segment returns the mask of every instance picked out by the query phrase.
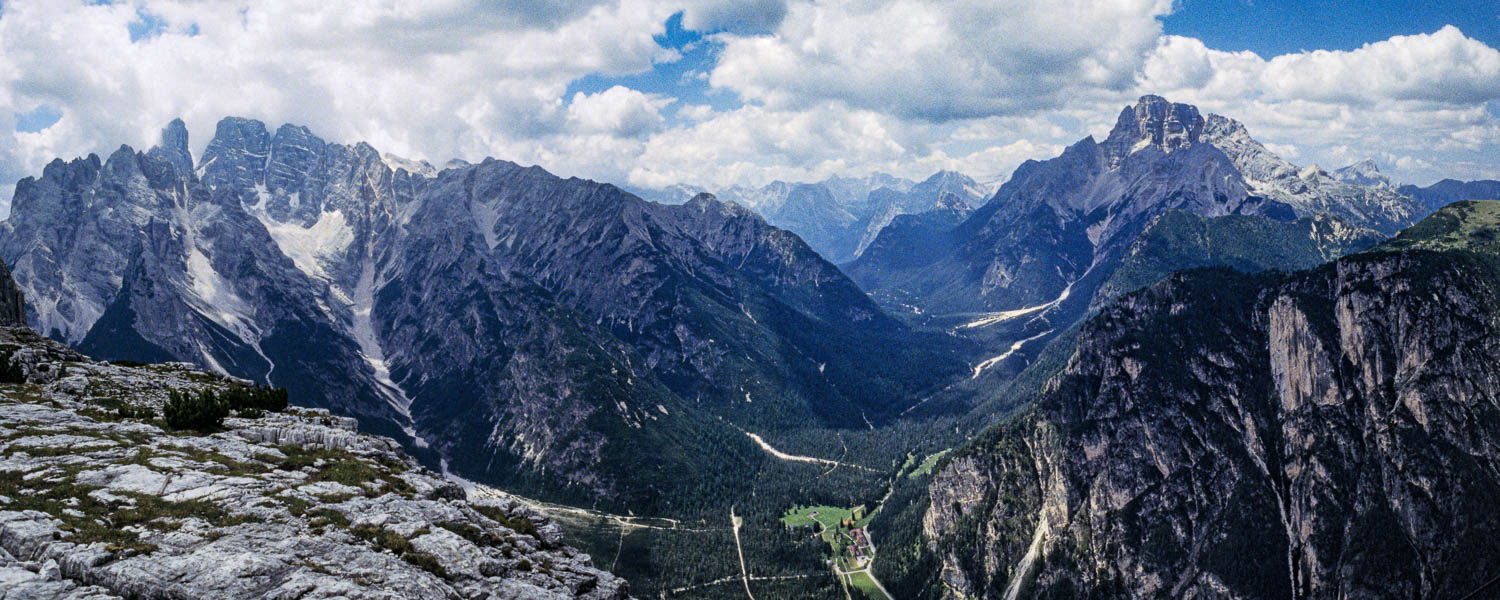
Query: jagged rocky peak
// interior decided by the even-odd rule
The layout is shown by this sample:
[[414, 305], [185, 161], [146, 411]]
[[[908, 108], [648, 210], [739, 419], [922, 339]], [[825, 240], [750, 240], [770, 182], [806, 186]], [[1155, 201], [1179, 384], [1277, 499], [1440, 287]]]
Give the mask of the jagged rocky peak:
[[382, 159], [394, 169], [404, 169], [412, 174], [430, 177], [435, 176], [439, 171], [439, 169], [426, 160], [416, 159], [411, 159], [387, 152], [381, 154]]
[[1299, 172], [1299, 176], [1304, 179], [1312, 180], [1329, 177], [1328, 173], [1315, 163], [1303, 168]]
[[700, 192], [691, 197], [686, 204], [696, 206], [704, 207], [718, 203], [719, 203], [716, 195], [706, 192]]
[[214, 135], [203, 153], [201, 165], [205, 183], [217, 187], [232, 186], [238, 189], [247, 189], [255, 184], [260, 171], [265, 165], [270, 139], [264, 124], [257, 120], [229, 117], [219, 121]]
[[955, 211], [964, 212], [970, 211], [972, 207], [956, 194], [949, 192], [943, 192], [933, 206], [933, 210]]
[[1205, 120], [1196, 107], [1188, 104], [1173, 103], [1159, 96], [1150, 95], [1142, 97], [1135, 105], [1123, 109], [1109, 136], [1103, 145], [1113, 161], [1117, 162], [1130, 153], [1149, 147], [1157, 147], [1167, 154], [1197, 142], [1205, 124]]
[[707, 192], [699, 192], [691, 197], [684, 205], [704, 210], [712, 209], [738, 216], [745, 216], [752, 217], [758, 220], [764, 220], [759, 215], [749, 208], [735, 201], [722, 199], [715, 194]]
[[721, 218], [749, 219], [757, 223], [764, 223], [764, 219], [752, 210], [736, 202], [721, 200], [715, 194], [701, 191], [680, 206], [691, 213]]
[[171, 164], [179, 177], [190, 178], [194, 176], [194, 164], [189, 148], [189, 133], [182, 119], [174, 119], [163, 128], [158, 145], [149, 150], [147, 156]]
[[949, 170], [941, 170], [936, 172], [921, 183], [924, 184], [950, 184], [969, 185], [974, 184], [974, 180], [961, 172]]
[[989, 194], [990, 190], [970, 177], [958, 171], [941, 170], [914, 186], [911, 191], [914, 199], [923, 200], [931, 199], [937, 201], [928, 206], [912, 207], [916, 211], [942, 207], [944, 195], [957, 195], [959, 200], [967, 205], [970, 201], [977, 202], [983, 201]]
[[1231, 118], [1216, 114], [1210, 113], [1205, 120], [1204, 132], [1202, 137], [1208, 140], [1225, 139], [1250, 139], [1248, 130], [1243, 123]]

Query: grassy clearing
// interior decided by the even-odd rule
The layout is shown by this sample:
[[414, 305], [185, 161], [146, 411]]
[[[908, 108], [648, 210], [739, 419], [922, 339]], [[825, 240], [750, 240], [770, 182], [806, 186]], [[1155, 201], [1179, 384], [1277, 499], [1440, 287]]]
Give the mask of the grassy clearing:
[[833, 560], [842, 568], [852, 568], [853, 559], [847, 547], [855, 543], [850, 530], [865, 527], [872, 517], [865, 509], [863, 505], [849, 509], [826, 506], [795, 507], [783, 515], [782, 522], [791, 528], [806, 527], [819, 531], [819, 536], [831, 549]]
[[907, 453], [905, 460], [896, 473], [905, 473], [915, 464], [917, 457], [915, 454]]
[[846, 576], [846, 578], [851, 588], [869, 600], [886, 600], [886, 597], [875, 584], [868, 574], [863, 572], [857, 572]]
[[273, 463], [278, 470], [299, 470], [310, 467], [315, 469], [308, 482], [330, 481], [359, 488], [366, 482], [378, 482], [380, 487], [374, 494], [395, 493], [411, 499], [416, 492], [409, 483], [399, 477], [407, 468], [404, 464], [389, 460], [371, 461], [344, 450], [334, 450], [288, 445], [276, 447], [286, 457], [279, 459], [270, 455], [260, 455], [257, 459]]
[[[827, 532], [837, 531], [845, 521], [859, 521], [867, 518], [862, 507], [851, 509], [821, 505], [806, 507], [800, 506], [792, 509], [781, 517], [781, 521], [789, 527], [809, 527]], [[854, 515], [857, 509], [860, 514], [858, 518]], [[827, 534], [823, 539], [831, 541]]]
[[931, 473], [936, 464], [940, 459], [952, 450], [948, 449], [928, 456], [922, 460], [915, 470], [908, 474], [908, 477], [914, 479]]

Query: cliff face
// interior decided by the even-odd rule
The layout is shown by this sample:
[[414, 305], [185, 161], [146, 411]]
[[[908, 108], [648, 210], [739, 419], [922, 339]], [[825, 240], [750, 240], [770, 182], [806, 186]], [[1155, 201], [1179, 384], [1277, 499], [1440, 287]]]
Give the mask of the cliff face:
[[930, 486], [924, 532], [943, 563], [941, 578], [950, 597], [1010, 597], [1021, 591], [1041, 597], [1222, 598], [1463, 597], [1500, 569], [1500, 518], [1492, 507], [1500, 482], [1500, 380], [1500, 248], [1495, 244], [1500, 203], [1466, 203], [1448, 208], [1383, 246], [1293, 275], [1245, 275], [1223, 270], [1189, 271], [1110, 305], [1082, 329], [1076, 354], [1029, 412], [988, 432], [945, 464]]

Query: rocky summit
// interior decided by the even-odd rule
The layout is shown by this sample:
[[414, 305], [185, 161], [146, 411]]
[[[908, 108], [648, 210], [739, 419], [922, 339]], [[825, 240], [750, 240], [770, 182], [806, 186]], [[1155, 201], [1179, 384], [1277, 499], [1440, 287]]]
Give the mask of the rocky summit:
[[240, 411], [211, 432], [172, 430], [161, 420], [170, 393], [222, 392], [250, 384], [178, 363], [145, 366], [96, 362], [23, 328], [0, 328], [0, 355], [9, 375], [0, 386], [0, 596], [7, 599], [232, 598], [542, 599], [555, 598], [627, 599], [626, 583], [593, 567], [588, 557], [562, 544], [558, 527], [526, 506], [510, 500], [467, 498], [465, 488], [419, 466], [391, 439], [356, 432], [355, 421], [320, 409], [290, 408], [280, 412]]

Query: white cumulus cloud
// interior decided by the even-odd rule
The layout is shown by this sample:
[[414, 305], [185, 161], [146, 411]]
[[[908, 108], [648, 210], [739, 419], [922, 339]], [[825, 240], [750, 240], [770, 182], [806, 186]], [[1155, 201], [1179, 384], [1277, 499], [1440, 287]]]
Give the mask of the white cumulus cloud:
[[583, 133], [604, 133], [633, 138], [645, 136], [660, 130], [664, 122], [661, 111], [672, 99], [647, 94], [621, 86], [615, 86], [596, 94], [575, 93], [568, 109], [569, 117]]
[[1169, 12], [1170, 0], [1063, 1], [1021, 0], [1000, 3], [968, 0], [836, 0], [794, 5], [774, 36], [726, 36], [722, 57], [712, 73], [710, 82], [772, 107], [800, 107], [835, 99], [857, 108], [934, 121], [992, 116], [1055, 108], [1079, 94], [1094, 96], [1097, 90], [1116, 91], [1129, 87], [1144, 55], [1156, 43], [1161, 27], [1156, 17]]

